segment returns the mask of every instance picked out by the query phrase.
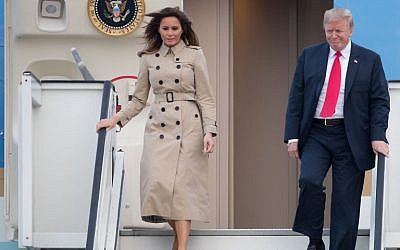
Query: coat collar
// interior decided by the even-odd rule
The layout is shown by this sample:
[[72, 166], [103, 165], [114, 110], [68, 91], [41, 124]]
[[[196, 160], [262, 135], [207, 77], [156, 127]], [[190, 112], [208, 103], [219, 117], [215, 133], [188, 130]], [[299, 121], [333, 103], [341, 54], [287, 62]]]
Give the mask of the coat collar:
[[166, 46], [163, 42], [160, 48], [160, 54], [165, 57], [165, 56], [171, 52], [175, 55], [179, 54], [179, 53], [186, 45], [183, 40], [180, 40], [175, 46], [171, 47]]

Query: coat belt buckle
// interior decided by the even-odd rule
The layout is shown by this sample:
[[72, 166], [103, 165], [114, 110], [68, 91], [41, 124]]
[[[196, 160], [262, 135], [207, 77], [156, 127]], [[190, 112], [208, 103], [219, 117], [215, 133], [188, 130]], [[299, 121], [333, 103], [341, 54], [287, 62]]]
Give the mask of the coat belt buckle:
[[169, 92], [171, 91], [167, 92], [166, 93], [166, 101], [169, 102], [174, 102], [174, 97], [173, 92]]

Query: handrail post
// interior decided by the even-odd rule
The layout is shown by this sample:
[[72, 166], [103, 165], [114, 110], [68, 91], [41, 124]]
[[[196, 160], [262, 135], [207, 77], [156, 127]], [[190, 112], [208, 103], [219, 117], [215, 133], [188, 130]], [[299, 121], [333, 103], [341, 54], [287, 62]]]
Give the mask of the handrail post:
[[376, 178], [375, 204], [374, 225], [373, 235], [370, 235], [370, 237], [373, 237], [373, 250], [380, 250], [384, 249], [383, 246], [383, 235], [384, 227], [383, 229], [384, 213], [384, 200], [385, 192], [384, 188], [385, 184], [385, 156], [379, 153], [377, 157], [378, 157], [377, 161]]

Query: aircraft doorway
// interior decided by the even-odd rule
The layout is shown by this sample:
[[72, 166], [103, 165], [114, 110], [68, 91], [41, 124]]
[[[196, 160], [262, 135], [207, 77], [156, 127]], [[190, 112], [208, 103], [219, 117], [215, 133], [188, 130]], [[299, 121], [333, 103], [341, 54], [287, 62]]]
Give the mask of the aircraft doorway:
[[233, 38], [234, 118], [234, 228], [291, 228], [297, 203], [297, 187], [298, 169], [296, 162], [288, 158], [286, 146], [283, 142], [283, 135], [285, 115], [288, 94], [298, 55], [302, 48], [310, 44], [324, 41], [324, 35], [322, 26], [323, 14], [325, 10], [333, 7], [332, 1], [304, 1], [288, 0], [284, 1], [260, 0], [250, 2], [243, 0], [233, 0]]

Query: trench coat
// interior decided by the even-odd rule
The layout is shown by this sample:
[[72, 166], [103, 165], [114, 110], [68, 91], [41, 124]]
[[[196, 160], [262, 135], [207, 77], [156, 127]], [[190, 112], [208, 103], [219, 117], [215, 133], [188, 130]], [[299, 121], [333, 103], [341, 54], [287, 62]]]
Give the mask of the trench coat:
[[209, 80], [205, 58], [201, 48], [197, 46], [188, 46], [181, 40], [178, 44], [170, 48], [163, 44], [158, 51], [141, 55], [139, 73], [132, 102], [120, 111], [117, 116], [122, 127], [145, 107], [151, 86], [155, 97], [151, 107], [145, 128], [143, 152], [141, 162], [141, 211], [143, 220], [149, 222], [163, 222], [167, 220], [193, 220], [205, 222], [209, 221], [208, 172], [208, 154], [203, 152], [203, 139], [206, 132], [216, 135], [216, 107]]

